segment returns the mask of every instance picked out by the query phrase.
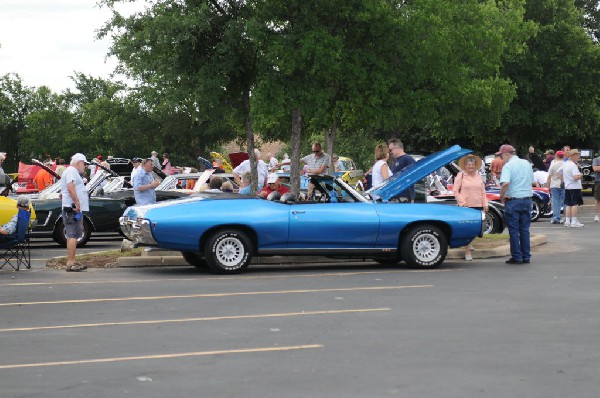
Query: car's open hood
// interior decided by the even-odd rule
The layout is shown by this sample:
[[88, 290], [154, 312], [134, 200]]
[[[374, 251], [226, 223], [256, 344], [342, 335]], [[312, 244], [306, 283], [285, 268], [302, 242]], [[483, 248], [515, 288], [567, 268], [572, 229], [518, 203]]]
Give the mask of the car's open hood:
[[60, 180], [61, 177], [51, 168], [47, 167], [45, 164], [40, 161], [36, 159], [32, 159], [32, 163], [35, 165], [39, 166], [51, 174], [51, 175], [59, 180]]
[[385, 201], [389, 200], [396, 196], [420, 180], [441, 167], [463, 156], [472, 152], [472, 150], [462, 148], [455, 144], [454, 146], [433, 154], [427, 156], [408, 167], [401, 172], [393, 175], [382, 185], [372, 190], [372, 193], [378, 196]]

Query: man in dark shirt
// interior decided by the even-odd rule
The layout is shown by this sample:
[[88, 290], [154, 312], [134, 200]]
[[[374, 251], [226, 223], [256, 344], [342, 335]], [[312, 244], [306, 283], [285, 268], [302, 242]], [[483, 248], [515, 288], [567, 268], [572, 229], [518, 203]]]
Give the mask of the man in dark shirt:
[[[414, 158], [404, 152], [404, 148], [403, 144], [400, 140], [396, 139], [390, 139], [388, 142], [388, 147], [390, 154], [394, 157], [394, 162], [391, 170], [394, 175], [402, 172], [405, 168], [416, 162], [415, 161]], [[403, 201], [414, 202], [415, 196], [415, 190], [413, 185], [411, 187], [400, 193], [396, 198], [403, 202]]]
[[541, 158], [535, 151], [534, 147], [530, 145], [529, 149], [528, 158], [529, 162], [533, 164], [534, 167], [540, 170], [547, 171], [547, 168], [543, 162]]

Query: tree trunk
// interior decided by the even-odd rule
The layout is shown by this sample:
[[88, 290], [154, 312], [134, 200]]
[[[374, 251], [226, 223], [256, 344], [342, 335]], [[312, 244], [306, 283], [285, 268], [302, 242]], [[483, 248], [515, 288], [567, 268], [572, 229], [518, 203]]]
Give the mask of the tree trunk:
[[301, 109], [294, 109], [292, 115], [292, 123], [291, 146], [291, 164], [290, 175], [291, 193], [297, 198], [300, 192], [300, 171], [299, 166], [300, 162], [301, 132], [302, 128]]
[[334, 145], [337, 132], [337, 120], [334, 119], [331, 129], [325, 133], [326, 144], [327, 152], [331, 158], [331, 163], [329, 167], [330, 174], [335, 171], [335, 168], [333, 162]]
[[249, 157], [250, 162], [251, 178], [251, 191], [252, 195], [257, 195], [258, 191], [258, 180], [257, 163], [259, 159], [256, 158], [254, 151], [254, 136], [252, 128], [252, 121], [250, 115], [250, 93], [247, 89], [243, 94], [245, 115], [244, 126], [245, 126], [247, 146], [247, 150]]

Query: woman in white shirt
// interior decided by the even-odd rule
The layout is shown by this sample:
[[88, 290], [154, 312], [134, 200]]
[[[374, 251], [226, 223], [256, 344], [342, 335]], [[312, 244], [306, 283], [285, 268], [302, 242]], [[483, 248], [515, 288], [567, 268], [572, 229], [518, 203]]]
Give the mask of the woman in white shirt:
[[373, 166], [372, 171], [372, 187], [376, 187], [380, 185], [387, 179], [393, 175], [387, 163], [389, 156], [388, 146], [384, 144], [378, 144], [375, 149], [375, 156], [376, 162]]

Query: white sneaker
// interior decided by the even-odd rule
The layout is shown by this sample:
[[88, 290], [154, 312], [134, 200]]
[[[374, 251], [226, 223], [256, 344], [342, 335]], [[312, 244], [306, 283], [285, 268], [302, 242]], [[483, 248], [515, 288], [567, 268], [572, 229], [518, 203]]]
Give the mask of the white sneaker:
[[599, 215], [595, 215], [594, 220], [594, 222], [600, 222], [600, 217]]
[[577, 219], [577, 221], [572, 222], [570, 226], [572, 227], [570, 228], [575, 228], [584, 227], [584, 224], [580, 223]]
[[565, 219], [564, 226], [566, 227], [570, 227], [571, 226], [569, 222], [566, 220]]

